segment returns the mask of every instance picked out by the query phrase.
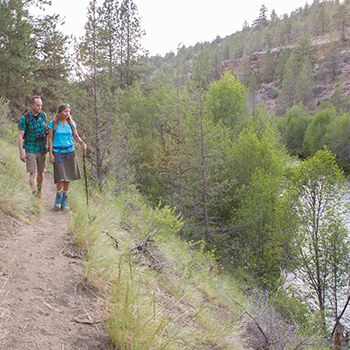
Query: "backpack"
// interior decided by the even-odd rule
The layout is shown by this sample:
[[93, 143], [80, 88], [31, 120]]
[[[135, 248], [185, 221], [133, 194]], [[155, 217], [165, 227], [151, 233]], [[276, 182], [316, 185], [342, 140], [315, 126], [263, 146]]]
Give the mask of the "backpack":
[[[29, 131], [29, 127], [30, 115], [29, 111], [24, 114], [25, 118], [25, 122], [26, 128], [23, 137], [23, 139], [25, 139], [27, 131], [28, 129]], [[43, 112], [39, 112], [38, 115], [38, 117], [41, 116], [45, 123], [46, 126], [47, 121], [47, 117], [45, 113]], [[47, 128], [45, 128], [45, 137], [47, 134]]]

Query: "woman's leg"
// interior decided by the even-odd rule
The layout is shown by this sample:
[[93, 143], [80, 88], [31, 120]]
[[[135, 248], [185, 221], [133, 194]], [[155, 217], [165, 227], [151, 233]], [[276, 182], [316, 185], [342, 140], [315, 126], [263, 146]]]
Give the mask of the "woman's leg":
[[62, 209], [70, 209], [68, 203], [67, 205], [67, 200], [69, 189], [69, 184], [71, 183], [67, 182], [63, 182], [63, 189], [62, 204], [61, 202], [62, 206]]
[[57, 184], [56, 182], [56, 187], [57, 191], [55, 199], [54, 208], [58, 210], [62, 208], [62, 204], [63, 190], [63, 182], [58, 182]]
[[64, 183], [63, 182], [60, 182], [56, 183], [56, 187], [58, 193], [59, 192], [63, 190]]
[[63, 191], [68, 193], [69, 189], [69, 186], [70, 182], [64, 182], [62, 183], [63, 189]]

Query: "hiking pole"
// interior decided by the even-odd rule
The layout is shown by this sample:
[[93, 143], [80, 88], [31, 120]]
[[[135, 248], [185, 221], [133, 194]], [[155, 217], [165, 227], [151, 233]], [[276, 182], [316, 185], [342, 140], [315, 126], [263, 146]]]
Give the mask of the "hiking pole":
[[[86, 149], [84, 150], [83, 148], [83, 165], [84, 179], [85, 189], [86, 197], [86, 201], [87, 207], [89, 203], [88, 188], [87, 176], [86, 165]], [[84, 133], [85, 135], [85, 130], [83, 130], [82, 137], [83, 135], [83, 140], [85, 140]], [[86, 145], [85, 141], [84, 142]]]

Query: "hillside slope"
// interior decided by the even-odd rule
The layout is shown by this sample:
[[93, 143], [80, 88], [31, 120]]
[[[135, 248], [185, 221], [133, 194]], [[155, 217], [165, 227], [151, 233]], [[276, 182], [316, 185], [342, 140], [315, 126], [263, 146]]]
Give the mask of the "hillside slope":
[[[285, 322], [265, 296], [255, 291], [242, 292], [243, 281], [239, 282], [216, 262], [213, 253], [204, 249], [200, 242], [186, 242], [177, 235], [182, 222], [168, 206], [152, 208], [137, 191], [130, 190], [117, 197], [112, 192], [102, 193], [91, 191], [87, 207], [82, 181], [73, 182], [70, 200], [72, 211], [68, 213], [52, 210], [54, 191], [51, 174], [47, 174], [42, 200], [29, 197], [28, 185], [22, 180], [26, 178], [23, 164], [19, 161], [16, 148], [0, 140], [0, 176], [2, 183], [0, 192], [0, 349], [9, 350], [37, 349], [66, 350], [130, 349], [135, 350], [245, 350], [262, 348], [277, 349], [296, 349], [295, 344], [304, 344], [306, 337], [297, 333], [298, 326], [291, 321]], [[27, 198], [28, 204], [20, 206]], [[25, 215], [32, 207], [34, 211]]]

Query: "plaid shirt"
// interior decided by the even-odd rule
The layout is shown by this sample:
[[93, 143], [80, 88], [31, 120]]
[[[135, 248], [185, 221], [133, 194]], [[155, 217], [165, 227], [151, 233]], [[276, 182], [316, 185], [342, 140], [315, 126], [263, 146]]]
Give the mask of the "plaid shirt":
[[29, 121], [28, 130], [26, 127], [26, 116], [23, 114], [18, 125], [18, 130], [25, 130], [25, 138], [23, 143], [23, 147], [27, 153], [32, 153], [37, 154], [41, 152], [42, 153], [46, 152], [46, 138], [43, 140], [37, 140], [37, 136], [46, 136], [46, 124], [43, 114], [44, 114], [47, 120], [46, 114], [43, 112], [39, 112], [39, 116], [34, 117], [31, 111], [27, 113], [29, 113]]

